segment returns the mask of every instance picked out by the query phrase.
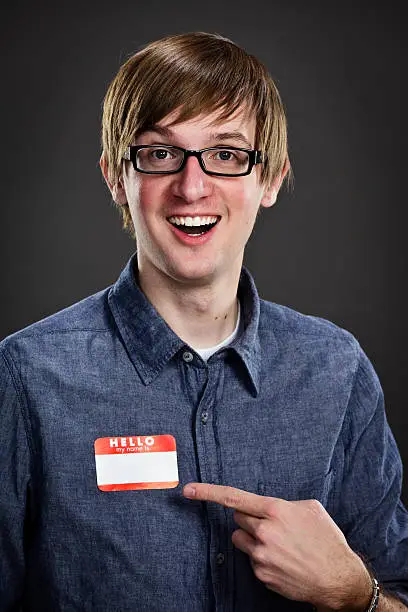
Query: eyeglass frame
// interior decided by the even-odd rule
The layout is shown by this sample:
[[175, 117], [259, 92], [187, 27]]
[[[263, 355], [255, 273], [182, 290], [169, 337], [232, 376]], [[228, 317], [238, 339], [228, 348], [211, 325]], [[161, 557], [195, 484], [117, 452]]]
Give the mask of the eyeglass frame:
[[[155, 145], [132, 145], [127, 147], [122, 159], [132, 162], [135, 171], [146, 174], [158, 174], [165, 175], [178, 173], [183, 170], [186, 165], [188, 157], [197, 157], [201, 168], [205, 174], [213, 176], [239, 177], [251, 174], [253, 166], [264, 162], [263, 156], [261, 150], [243, 148], [231, 146], [227, 146], [210, 147], [199, 150], [189, 150], [173, 145]], [[137, 152], [141, 149], [152, 147], [176, 149], [183, 152], [184, 157], [180, 166], [177, 170], [163, 171], [148, 171], [139, 169], [136, 162]], [[202, 153], [211, 150], [235, 150], [248, 153], [248, 168], [245, 172], [237, 174], [233, 174], [213, 172], [206, 169], [202, 157]]]

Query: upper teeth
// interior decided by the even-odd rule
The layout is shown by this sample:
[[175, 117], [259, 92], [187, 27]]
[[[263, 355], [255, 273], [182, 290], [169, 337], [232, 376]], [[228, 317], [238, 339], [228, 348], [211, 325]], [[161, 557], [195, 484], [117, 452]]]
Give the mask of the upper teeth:
[[188, 216], [186, 217], [177, 217], [173, 216], [168, 219], [173, 224], [180, 225], [193, 226], [197, 226], [211, 224], [217, 222], [217, 216], [205, 217], [199, 217], [197, 216], [193, 218]]

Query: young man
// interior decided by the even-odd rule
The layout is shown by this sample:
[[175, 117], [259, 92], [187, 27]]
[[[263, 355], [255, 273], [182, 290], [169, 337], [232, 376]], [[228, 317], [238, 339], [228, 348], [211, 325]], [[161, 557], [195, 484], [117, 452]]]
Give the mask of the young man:
[[114, 285], [5, 339], [1, 344], [0, 543], [0, 610], [166, 610], [260, 612], [268, 610], [403, 610], [408, 602], [408, 513], [400, 501], [402, 468], [398, 450], [386, 419], [381, 388], [371, 364], [352, 335], [328, 322], [259, 299], [251, 274], [242, 266], [244, 250], [260, 208], [273, 206], [283, 181], [290, 178], [284, 111], [274, 83], [261, 63], [231, 42], [217, 35], [195, 33], [165, 38], [149, 45], [125, 62], [109, 88], [104, 104], [102, 172], [138, 248]]

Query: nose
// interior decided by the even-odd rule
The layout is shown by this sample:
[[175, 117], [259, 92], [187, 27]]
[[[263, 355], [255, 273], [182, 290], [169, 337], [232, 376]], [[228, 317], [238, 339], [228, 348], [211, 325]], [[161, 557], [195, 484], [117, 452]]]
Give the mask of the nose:
[[182, 171], [173, 175], [173, 193], [184, 200], [185, 202], [190, 203], [207, 196], [211, 193], [212, 189], [211, 177], [205, 174], [201, 168], [198, 159], [192, 156], [187, 159], [186, 164]]

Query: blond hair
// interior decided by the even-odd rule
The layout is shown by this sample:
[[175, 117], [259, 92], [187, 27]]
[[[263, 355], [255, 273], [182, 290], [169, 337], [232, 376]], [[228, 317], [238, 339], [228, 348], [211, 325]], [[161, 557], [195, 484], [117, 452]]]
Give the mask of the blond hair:
[[[219, 120], [222, 121], [232, 116], [242, 105], [255, 115], [256, 123], [256, 137], [255, 148], [263, 151], [265, 160], [262, 165], [261, 183], [268, 186], [282, 171], [288, 158], [286, 117], [278, 90], [266, 67], [256, 58], [228, 39], [217, 34], [195, 32], [165, 37], [148, 45], [128, 59], [122, 66], [108, 88], [103, 104], [102, 137], [103, 154], [107, 163], [109, 182], [116, 185], [122, 172], [122, 159], [126, 149], [138, 134], [157, 123], [176, 109], [181, 109], [172, 125], [194, 118], [203, 113], [208, 114], [219, 110]], [[128, 205], [120, 205], [124, 228], [134, 237], [134, 229]], [[291, 184], [292, 174], [290, 168], [285, 179]]]

